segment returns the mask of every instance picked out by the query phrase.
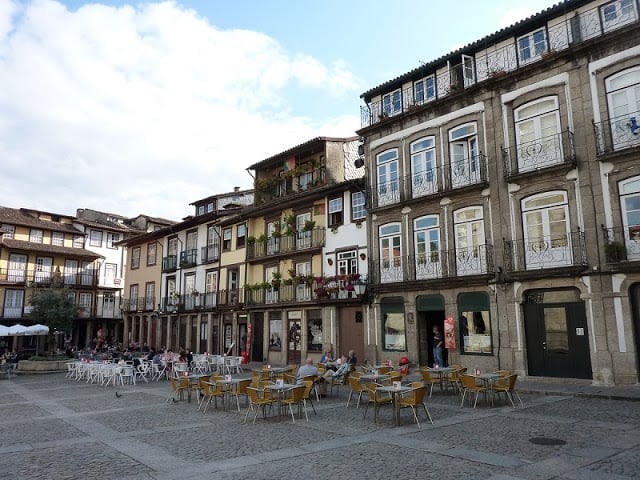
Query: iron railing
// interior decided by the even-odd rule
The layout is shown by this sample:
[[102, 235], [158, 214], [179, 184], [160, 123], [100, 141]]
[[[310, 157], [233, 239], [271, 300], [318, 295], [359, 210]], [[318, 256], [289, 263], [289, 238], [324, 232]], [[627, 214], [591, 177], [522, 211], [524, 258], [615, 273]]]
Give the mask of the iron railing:
[[201, 263], [205, 263], [218, 261], [220, 257], [220, 252], [219, 245], [213, 244], [201, 248]]
[[581, 230], [554, 235], [548, 235], [524, 238], [513, 240], [504, 240], [504, 253], [505, 271], [510, 272], [520, 272], [544, 269], [580, 266], [587, 266], [587, 259], [584, 234]]
[[573, 132], [567, 130], [562, 132], [532, 141], [521, 143], [513, 147], [507, 148], [501, 147], [503, 159], [504, 175], [507, 178], [523, 173], [534, 171], [558, 165], [576, 165], [576, 158]]
[[257, 259], [283, 253], [295, 252], [312, 248], [318, 248], [324, 246], [326, 234], [326, 229], [323, 227], [316, 227], [310, 230], [305, 230], [293, 233], [289, 235], [272, 236], [263, 241], [257, 240], [247, 244], [247, 259]]
[[163, 257], [162, 264], [162, 272], [176, 271], [177, 267], [177, 255], [169, 255], [165, 257]]
[[635, 225], [631, 226], [610, 228], [602, 227], [605, 241], [604, 245], [605, 253], [605, 258], [608, 263], [617, 263], [633, 261], [640, 261], [640, 225]]
[[633, 112], [635, 113], [609, 119], [599, 122], [593, 122], [597, 153], [598, 156], [634, 147], [640, 146], [640, 112]]
[[98, 284], [98, 276], [96, 272], [63, 273], [48, 271], [39, 271], [15, 268], [0, 269], [0, 281], [28, 287], [47, 287], [53, 285], [57, 282], [61, 285], [72, 287], [96, 287]]
[[197, 262], [197, 249], [188, 249], [180, 252], [180, 268], [186, 268], [196, 266]]

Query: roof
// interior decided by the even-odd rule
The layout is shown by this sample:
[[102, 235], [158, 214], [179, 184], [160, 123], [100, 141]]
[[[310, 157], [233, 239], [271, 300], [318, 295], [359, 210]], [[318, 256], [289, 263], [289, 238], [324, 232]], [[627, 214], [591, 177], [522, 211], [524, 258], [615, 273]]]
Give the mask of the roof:
[[274, 161], [282, 159], [282, 157], [301, 152], [305, 150], [312, 149], [315, 147], [323, 145], [327, 142], [347, 142], [356, 140], [360, 137], [355, 136], [344, 138], [332, 137], [317, 137], [281, 152], [277, 154], [252, 165], [248, 167], [248, 170], [255, 170], [262, 167], [266, 167]]
[[68, 247], [57, 246], [48, 244], [43, 244], [11, 239], [1, 239], [0, 245], [10, 249], [31, 251], [38, 252], [62, 255], [69, 257], [77, 257], [95, 259], [100, 258], [104, 258], [103, 256], [85, 249]]
[[73, 221], [77, 223], [90, 227], [98, 229], [118, 231], [118, 232], [135, 234], [136, 233], [141, 233], [142, 231], [138, 229], [125, 224], [116, 223], [107, 221], [103, 222], [86, 220], [86, 219], [79, 218]]
[[469, 54], [499, 41], [523, 34], [538, 25], [558, 15], [591, 2], [593, 0], [566, 0], [550, 7], [538, 13], [484, 37], [416, 68], [395, 78], [385, 82], [361, 94], [360, 98], [367, 102], [374, 96], [400, 86], [411, 79], [419, 79], [433, 72], [437, 68], [447, 64], [447, 60], [458, 59], [461, 54]]
[[[83, 233], [71, 224], [65, 224], [54, 221], [44, 220], [40, 220], [27, 212], [37, 212], [35, 211], [5, 207], [0, 206], [0, 223], [23, 226], [45, 230], [53, 231], [66, 232], [77, 234], [81, 234]], [[72, 220], [74, 217], [63, 216]], [[47, 214], [49, 215], [58, 216], [55, 214]], [[47, 213], [45, 212], [38, 212], [41, 213]]]
[[212, 195], [195, 201], [188, 205], [194, 205], [209, 201], [218, 199], [231, 197], [236, 196], [241, 196], [253, 193], [254, 190], [252, 189], [239, 190], [235, 190], [228, 192]]

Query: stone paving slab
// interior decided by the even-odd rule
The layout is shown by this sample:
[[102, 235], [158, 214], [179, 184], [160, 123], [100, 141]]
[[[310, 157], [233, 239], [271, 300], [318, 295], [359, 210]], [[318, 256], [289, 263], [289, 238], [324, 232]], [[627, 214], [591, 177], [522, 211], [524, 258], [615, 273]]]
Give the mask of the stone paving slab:
[[[421, 414], [421, 429], [417, 428], [410, 411], [402, 411], [401, 427], [394, 427], [392, 408], [381, 407], [376, 425], [371, 408], [364, 418], [364, 408], [346, 407], [347, 388], [337, 397], [322, 398], [316, 405], [317, 416], [309, 407], [309, 422], [297, 418], [294, 425], [290, 416], [258, 418], [255, 425], [243, 423], [246, 410], [211, 408], [205, 413], [198, 411], [198, 402], [166, 402], [170, 385], [163, 381], [114, 388], [76, 382], [58, 374], [21, 376], [0, 382], [0, 479], [130, 479], [151, 480], [303, 478], [307, 480], [352, 476], [367, 478], [439, 478], [509, 480], [534, 479], [640, 479], [640, 412], [633, 401], [620, 401], [601, 396], [534, 394], [523, 394], [524, 409], [502, 404], [493, 408], [483, 403], [476, 408], [460, 407], [460, 396], [436, 392], [427, 400], [434, 426]], [[561, 442], [557, 446], [530, 442], [533, 438]]]

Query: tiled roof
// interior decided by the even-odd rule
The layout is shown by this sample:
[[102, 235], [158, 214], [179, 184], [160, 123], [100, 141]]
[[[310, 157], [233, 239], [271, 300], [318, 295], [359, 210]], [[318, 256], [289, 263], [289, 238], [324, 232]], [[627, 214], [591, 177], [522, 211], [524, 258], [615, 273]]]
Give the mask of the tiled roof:
[[136, 228], [127, 225], [114, 222], [100, 222], [87, 220], [78, 218], [74, 222], [93, 228], [97, 229], [110, 230], [125, 233], [131, 233], [133, 234], [144, 233], [144, 232]]
[[65, 232], [73, 233], [77, 234], [82, 233], [71, 224], [65, 224], [52, 221], [41, 220], [18, 209], [0, 206], [0, 223], [10, 224], [16, 226], [23, 226], [42, 229], [43, 230]]
[[323, 144], [326, 142], [345, 142], [357, 140], [359, 137], [336, 138], [338, 137], [317, 137], [293, 147], [277, 154], [252, 165], [247, 168], [251, 170], [266, 166], [275, 160], [282, 159], [282, 157], [290, 155], [298, 151], [310, 148], [316, 144]]
[[7, 248], [17, 250], [22, 250], [45, 253], [62, 255], [68, 257], [77, 257], [93, 259], [104, 258], [103, 256], [82, 248], [76, 248], [56, 246], [48, 244], [42, 244], [12, 239], [1, 239], [0, 245]]

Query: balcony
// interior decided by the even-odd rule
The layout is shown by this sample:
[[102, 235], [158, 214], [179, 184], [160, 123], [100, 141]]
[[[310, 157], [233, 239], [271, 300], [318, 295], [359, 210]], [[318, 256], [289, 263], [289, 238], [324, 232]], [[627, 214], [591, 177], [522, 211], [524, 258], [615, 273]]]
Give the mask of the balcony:
[[584, 233], [579, 231], [555, 235], [550, 235], [513, 240], [504, 240], [504, 253], [505, 271], [510, 272], [528, 272], [552, 269], [574, 267], [578, 270], [583, 270], [587, 264]]
[[442, 166], [434, 166], [425, 170], [389, 181], [372, 185], [370, 198], [374, 208], [403, 203], [408, 201], [425, 197], [445, 194], [456, 190], [488, 185], [487, 160], [486, 155], [480, 155]]
[[324, 166], [310, 168], [303, 165], [301, 165], [291, 170], [279, 175], [277, 171], [265, 178], [256, 179], [255, 183], [255, 192], [256, 204], [267, 202], [302, 193], [323, 186], [327, 184], [326, 174], [326, 170]]
[[215, 244], [201, 247], [201, 262], [204, 263], [215, 262], [219, 260], [220, 256], [219, 245]]
[[557, 166], [574, 167], [576, 163], [573, 132], [567, 130], [563, 132], [529, 142], [525, 142], [513, 147], [507, 148], [502, 147], [503, 165], [505, 179], [512, 179], [521, 175]]
[[162, 272], [168, 272], [175, 271], [177, 268], [177, 256], [175, 255], [169, 255], [165, 257], [163, 257], [162, 264]]
[[123, 311], [128, 312], [132, 312], [153, 311], [156, 306], [155, 300], [155, 296], [151, 296], [147, 297], [140, 297], [132, 299], [123, 299], [122, 306]]
[[601, 156], [631, 148], [640, 146], [640, 112], [636, 112], [632, 114], [605, 120], [601, 122], [594, 122], [593, 125], [595, 136], [597, 155]]
[[245, 306], [259, 306], [285, 304], [317, 302], [331, 302], [360, 301], [360, 296], [356, 293], [355, 284], [360, 275], [339, 275], [331, 277], [318, 277], [306, 282], [286, 282], [279, 285], [273, 285], [266, 283], [245, 287]]
[[602, 226], [605, 242], [604, 246], [605, 250], [605, 258], [607, 263], [619, 266], [629, 265], [632, 262], [636, 262], [640, 261], [640, 224], [633, 226], [612, 228], [606, 228]]
[[97, 274], [92, 271], [85, 273], [68, 273], [63, 275], [58, 272], [28, 270], [24, 269], [10, 268], [12, 269], [0, 269], [0, 282], [29, 287], [45, 287], [53, 285], [56, 278], [65, 286], [72, 287], [95, 287], [99, 284]]
[[493, 247], [489, 244], [451, 250], [438, 250], [425, 254], [404, 256], [386, 260], [373, 262], [373, 269], [370, 273], [371, 284], [384, 284], [401, 283], [411, 281], [423, 281], [438, 280], [469, 276], [490, 274], [494, 272]]
[[187, 268], [196, 266], [197, 262], [197, 249], [188, 249], [180, 253], [180, 268]]
[[247, 260], [254, 260], [282, 254], [289, 254], [310, 249], [321, 248], [325, 244], [326, 229], [323, 227], [317, 227], [310, 230], [305, 230], [288, 235], [274, 236], [262, 240], [257, 239], [253, 242], [247, 244]]
[[432, 102], [455, 95], [482, 82], [489, 81], [498, 81], [518, 69], [552, 58], [564, 50], [638, 22], [638, 14], [635, 5], [631, 8], [613, 17], [602, 13], [599, 7], [580, 12], [576, 11], [565, 13], [565, 19], [556, 18], [546, 24], [546, 41], [542, 47], [536, 45], [536, 50], [526, 59], [518, 55], [517, 38], [505, 39], [509, 43], [499, 48], [489, 45], [478, 47], [478, 51], [465, 55], [461, 55], [458, 64], [452, 56], [436, 68], [441, 72], [424, 72], [423, 79], [428, 79], [427, 83], [416, 82], [420, 87], [413, 86], [397, 90], [398, 94], [388, 93], [387, 98], [373, 102], [361, 107], [361, 128], [368, 127], [402, 114], [418, 110]]

